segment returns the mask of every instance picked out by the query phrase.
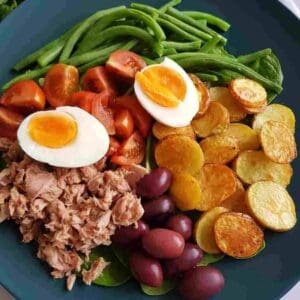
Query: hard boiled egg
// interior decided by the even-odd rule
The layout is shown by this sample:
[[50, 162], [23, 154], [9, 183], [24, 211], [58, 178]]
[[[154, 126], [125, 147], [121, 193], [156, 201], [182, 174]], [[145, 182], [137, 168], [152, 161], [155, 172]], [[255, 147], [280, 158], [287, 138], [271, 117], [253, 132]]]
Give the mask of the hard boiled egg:
[[136, 75], [134, 86], [135, 93], [139, 101], [144, 108], [155, 119], [162, 124], [173, 127], [181, 127], [189, 125], [194, 117], [197, 113], [199, 108], [199, 100], [197, 91], [192, 81], [186, 72], [175, 62], [166, 57], [165, 60], [160, 64], [148, 66]]
[[106, 153], [109, 147], [109, 137], [105, 128], [98, 120], [88, 113], [80, 108], [64, 106], [66, 107], [60, 107], [55, 110], [43, 111], [37, 112], [30, 115], [21, 123], [17, 134], [19, 143], [21, 147], [27, 155], [36, 160], [42, 162], [47, 163], [52, 166], [71, 168], [87, 166], [100, 160]]

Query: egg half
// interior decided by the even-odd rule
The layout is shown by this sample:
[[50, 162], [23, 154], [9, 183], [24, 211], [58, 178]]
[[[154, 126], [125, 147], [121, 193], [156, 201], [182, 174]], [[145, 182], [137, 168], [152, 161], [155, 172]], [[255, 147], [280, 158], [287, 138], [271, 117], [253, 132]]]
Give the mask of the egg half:
[[37, 112], [30, 115], [20, 124], [17, 135], [20, 146], [27, 155], [36, 160], [42, 162], [47, 163], [52, 166], [70, 168], [81, 167], [93, 164], [101, 159], [106, 153], [109, 147], [109, 136], [104, 126], [95, 118], [87, 112], [79, 108], [75, 107], [64, 106], [60, 107], [55, 110], [43, 111]]
[[140, 103], [151, 116], [159, 122], [165, 125], [173, 127], [181, 127], [189, 125], [199, 109], [199, 98], [198, 93], [192, 81], [187, 73], [176, 62], [166, 57], [162, 63], [148, 66], [136, 75], [134, 86], [135, 93]]

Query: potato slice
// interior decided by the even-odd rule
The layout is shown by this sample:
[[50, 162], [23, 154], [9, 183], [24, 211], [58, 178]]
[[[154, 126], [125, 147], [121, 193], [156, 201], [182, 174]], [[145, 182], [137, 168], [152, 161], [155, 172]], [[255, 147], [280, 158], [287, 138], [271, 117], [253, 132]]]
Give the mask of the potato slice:
[[262, 230], [256, 223], [249, 215], [235, 212], [226, 212], [219, 216], [215, 223], [214, 230], [216, 243], [220, 250], [226, 254], [233, 257], [238, 258], [247, 258], [252, 256], [258, 252], [262, 245], [264, 240], [264, 235]]
[[285, 187], [290, 183], [291, 178], [293, 174], [293, 170], [290, 164], [282, 164], [276, 163], [272, 161], [265, 155], [263, 151], [245, 151], [240, 153], [236, 160], [235, 160], [233, 164], [233, 168], [240, 179], [246, 184], [252, 184], [261, 181], [270, 180], [278, 183]]
[[170, 188], [170, 193], [174, 198], [176, 206], [181, 210], [184, 211], [192, 210], [197, 208], [201, 200], [202, 194], [199, 182], [191, 175], [187, 173], [174, 173], [173, 176], [172, 184]]
[[172, 135], [174, 136], [169, 136], [162, 140], [158, 143], [155, 149], [155, 157], [157, 164], [161, 167], [165, 167], [175, 172], [187, 172], [191, 174], [191, 175], [198, 174], [204, 163], [204, 156], [201, 148], [197, 142], [188, 137], [181, 135]]
[[189, 74], [189, 75], [195, 86], [198, 92], [200, 105], [199, 107], [198, 114], [200, 116], [204, 115], [208, 109], [208, 108], [210, 104], [210, 99], [208, 90], [206, 86], [199, 78], [199, 77], [194, 74]]
[[240, 151], [249, 150], [256, 150], [260, 148], [260, 146], [259, 139], [257, 134], [253, 129], [246, 125], [241, 123], [231, 123], [233, 124], [229, 124], [229, 126], [222, 134], [226, 136], [231, 136], [237, 139]]
[[266, 121], [262, 127], [259, 135], [262, 146], [265, 153], [272, 161], [280, 163], [288, 163], [292, 161], [292, 160], [296, 158], [297, 154], [296, 144], [294, 136], [291, 130], [284, 123], [273, 121]]
[[286, 126], [290, 128], [293, 133], [295, 133], [295, 116], [292, 110], [288, 107], [281, 104], [270, 104], [272, 105], [268, 105], [264, 112], [255, 115], [252, 126], [254, 130], [258, 133], [259, 133], [264, 123], [271, 120], [271, 121], [275, 121], [284, 123]]
[[247, 113], [241, 106], [232, 96], [229, 91], [228, 88], [224, 87], [213, 87], [209, 89], [209, 92], [211, 101], [216, 101], [220, 103], [225, 107], [226, 107], [229, 112], [230, 118], [230, 122], [238, 122], [244, 119], [247, 115]]
[[220, 205], [223, 201], [234, 193], [236, 189], [236, 179], [235, 174], [230, 168], [225, 165], [217, 164], [205, 164], [201, 170], [199, 177], [200, 186], [202, 191], [202, 196], [198, 208], [201, 211], [206, 211]]
[[263, 181], [251, 185], [247, 191], [246, 196], [246, 201], [249, 208], [254, 217], [260, 222], [263, 226], [272, 230], [281, 232], [289, 230], [295, 226], [296, 222], [296, 216], [295, 205], [293, 200], [285, 188], [278, 184], [271, 181]]
[[238, 142], [236, 138], [230, 136], [220, 135], [215, 135], [206, 138], [200, 142], [200, 145], [204, 154], [205, 163], [226, 164], [234, 159], [238, 155], [239, 151]]
[[207, 111], [203, 116], [197, 116], [192, 122], [192, 126], [195, 132], [198, 137], [206, 137], [215, 134], [221, 133], [228, 127], [230, 120], [229, 113], [227, 109], [221, 104], [217, 102], [211, 102]]
[[198, 221], [196, 222], [194, 232], [194, 238], [199, 247], [203, 250], [208, 253], [213, 254], [221, 253], [221, 252], [216, 243], [214, 235], [214, 226], [217, 219], [220, 215], [221, 214], [228, 211], [226, 208], [222, 207], [216, 207], [202, 214]]
[[193, 128], [190, 126], [181, 127], [177, 128], [167, 126], [160, 123], [156, 121], [152, 128], [152, 132], [155, 137], [160, 140], [168, 136], [175, 135], [182, 135], [190, 137], [190, 138], [195, 139], [195, 134]]
[[260, 111], [264, 109], [267, 105], [267, 93], [264, 87], [259, 83], [250, 79], [244, 78], [239, 78], [230, 81], [229, 86], [229, 90], [231, 94], [240, 104], [248, 113], [255, 113]]

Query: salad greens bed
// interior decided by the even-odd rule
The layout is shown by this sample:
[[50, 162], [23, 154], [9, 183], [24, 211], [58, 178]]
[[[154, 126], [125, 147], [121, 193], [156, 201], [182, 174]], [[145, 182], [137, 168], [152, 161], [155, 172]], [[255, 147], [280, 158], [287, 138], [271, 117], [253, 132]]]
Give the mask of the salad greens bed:
[[13, 10], [22, 2], [24, 1], [22, 0], [0, 0], [0, 21], [1, 21]]

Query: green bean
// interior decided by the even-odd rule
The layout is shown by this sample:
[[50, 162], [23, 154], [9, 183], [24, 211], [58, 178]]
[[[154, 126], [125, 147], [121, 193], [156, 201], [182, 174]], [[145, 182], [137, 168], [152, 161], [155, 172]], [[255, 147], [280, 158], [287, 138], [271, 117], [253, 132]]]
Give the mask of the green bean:
[[[232, 70], [241, 74], [248, 78], [255, 80], [263, 85], [265, 88], [273, 90], [279, 93], [282, 91], [282, 87], [278, 84], [266, 78], [252, 69], [240, 63], [235, 59], [229, 58], [221, 55], [202, 53], [195, 53], [191, 52], [189, 57], [177, 58], [177, 63], [181, 65], [185, 69], [195, 68], [200, 67], [204, 67], [202, 66], [208, 67]], [[188, 54], [184, 53], [186, 55]]]
[[122, 36], [131, 36], [139, 39], [144, 41], [149, 47], [154, 49], [158, 55], [162, 55], [162, 47], [159, 42], [154, 39], [151, 35], [144, 30], [136, 27], [124, 25], [120, 25], [122, 26], [116, 26], [108, 28], [94, 36], [91, 40], [85, 42], [84, 49], [82, 45], [82, 51], [84, 50], [86, 51], [91, 50], [100, 45], [107, 40]]
[[207, 21], [204, 19], [195, 20], [197, 21], [197, 22], [201, 24], [201, 26], [207, 26]]
[[167, 56], [172, 55], [177, 53], [176, 49], [174, 48], [164, 48], [163, 51], [163, 56]]
[[83, 21], [80, 25], [70, 37], [66, 43], [63, 50], [61, 55], [59, 61], [63, 61], [69, 58], [76, 44], [85, 32], [100, 18], [105, 15], [121, 9], [125, 7], [126, 6], [120, 6], [118, 7], [117, 7], [105, 10], [99, 11], [89, 17]]
[[201, 41], [189, 42], [179, 42], [167, 41], [163, 41], [162, 44], [164, 47], [173, 48], [180, 52], [189, 51], [195, 51], [200, 49], [201, 47]]
[[159, 10], [161, 13], [165, 13], [169, 8], [179, 5], [182, 1], [183, 0], [172, 0], [170, 1], [161, 7]]
[[213, 49], [220, 41], [221, 40], [219, 36], [215, 36], [210, 40], [208, 41], [201, 47], [200, 52], [209, 53], [211, 49]]
[[268, 48], [255, 52], [245, 55], [240, 56], [237, 58], [238, 62], [245, 64], [248, 64], [253, 62], [263, 57], [271, 54], [272, 52], [273, 51], [269, 48]]
[[206, 20], [208, 24], [213, 25], [226, 32], [230, 27], [230, 24], [225, 21], [222, 19], [211, 14], [206, 13], [198, 11], [184, 11], [183, 13], [186, 15], [195, 19], [204, 19]]
[[10, 87], [13, 84], [19, 81], [24, 80], [34, 79], [42, 76], [48, 72], [48, 71], [51, 67], [51, 65], [48, 66], [40, 69], [32, 70], [28, 71], [22, 74], [15, 77], [11, 80], [3, 85], [1, 89], [3, 91], [4, 91]]
[[137, 20], [133, 19], [127, 19], [129, 20], [123, 19], [125, 20], [116, 20], [111, 23], [111, 26], [127, 25], [132, 26], [138, 26], [138, 27], [142, 26], [141, 22]]
[[142, 11], [150, 15], [155, 19], [157, 19], [159, 15], [158, 11], [154, 8], [148, 5], [137, 3], [131, 3], [130, 7], [134, 9], [136, 9], [140, 11]]
[[151, 65], [159, 63], [155, 60], [153, 59], [149, 59], [151, 58], [145, 56], [141, 56], [146, 63], [147, 65]]
[[202, 81], [217, 82], [218, 80], [218, 76], [212, 74], [206, 73], [196, 73], [196, 74]]
[[225, 84], [227, 85], [230, 81], [234, 79], [239, 78], [246, 77], [241, 74], [237, 72], [231, 70], [223, 69], [225, 70], [211, 71], [209, 73], [217, 76], [218, 78], [218, 82], [221, 84]]
[[62, 50], [65, 44], [65, 40], [62, 40], [58, 42], [57, 45], [51, 48], [45, 52], [37, 59], [37, 64], [38, 62], [39, 66], [44, 67], [51, 63], [52, 62], [58, 57]]

